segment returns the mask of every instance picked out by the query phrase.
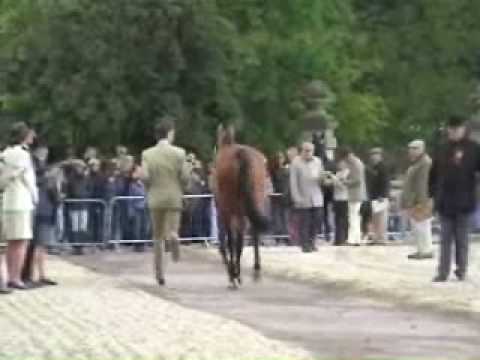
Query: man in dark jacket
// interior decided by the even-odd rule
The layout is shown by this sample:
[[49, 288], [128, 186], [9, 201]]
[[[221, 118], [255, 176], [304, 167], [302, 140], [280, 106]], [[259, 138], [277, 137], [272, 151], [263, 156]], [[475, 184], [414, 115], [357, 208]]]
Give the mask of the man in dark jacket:
[[367, 190], [371, 208], [372, 216], [371, 220], [374, 236], [370, 244], [375, 245], [381, 245], [386, 243], [387, 236], [389, 201], [389, 178], [383, 155], [383, 150], [377, 147], [370, 150], [370, 165], [367, 169]]
[[430, 193], [435, 202], [435, 207], [440, 216], [441, 226], [441, 253], [437, 276], [433, 280], [437, 282], [447, 281], [450, 273], [452, 244], [455, 243], [456, 261], [457, 268], [454, 273], [460, 281], [464, 281], [467, 271], [469, 242], [468, 235], [470, 216], [475, 209], [476, 204], [475, 189], [476, 183], [475, 178], [476, 172], [480, 171], [480, 148], [478, 144], [468, 138], [466, 120], [458, 116], [453, 116], [449, 118], [447, 131], [448, 135], [448, 142], [439, 148], [438, 152], [434, 158], [430, 174], [429, 185]]
[[[331, 220], [331, 210], [333, 210], [334, 202], [334, 192], [332, 184], [322, 184], [322, 190], [324, 197], [324, 209], [321, 220], [322, 230], [324, 234], [324, 239], [328, 242], [330, 241], [331, 229], [330, 218]], [[325, 170], [332, 173], [336, 173], [336, 165], [334, 160], [328, 157], [327, 152], [325, 145], [325, 137], [324, 133], [314, 133], [313, 138], [313, 143], [315, 146], [315, 155], [322, 160]]]

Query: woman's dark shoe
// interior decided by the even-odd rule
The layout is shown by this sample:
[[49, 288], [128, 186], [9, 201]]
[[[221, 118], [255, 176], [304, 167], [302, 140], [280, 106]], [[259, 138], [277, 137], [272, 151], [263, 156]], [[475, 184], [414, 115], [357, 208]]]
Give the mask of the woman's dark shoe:
[[32, 288], [27, 285], [28, 284], [14, 282], [10, 282], [9, 281], [8, 286], [10, 289], [21, 290], [28, 290]]
[[58, 283], [50, 279], [46, 278], [42, 279], [40, 279], [39, 282], [42, 286], [57, 286], [58, 284]]
[[440, 282], [446, 282], [447, 280], [447, 278], [443, 276], [437, 275], [439, 276], [437, 276], [431, 281], [439, 283]]
[[0, 295], [7, 295], [12, 293], [13, 291], [7, 288], [0, 288]]
[[24, 281], [25, 286], [29, 289], [35, 289], [39, 288], [43, 286], [40, 281], [36, 282], [37, 281], [26, 280], [28, 281]]
[[456, 271], [454, 272], [456, 276], [459, 281], [465, 281], [465, 277], [466, 278], [464, 273], [462, 273], [458, 270], [454, 270]]

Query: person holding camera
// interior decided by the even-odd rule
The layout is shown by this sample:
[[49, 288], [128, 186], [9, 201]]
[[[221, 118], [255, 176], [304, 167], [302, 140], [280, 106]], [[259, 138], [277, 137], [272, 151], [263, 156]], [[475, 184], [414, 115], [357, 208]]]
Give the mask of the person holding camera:
[[344, 246], [348, 238], [348, 197], [348, 188], [346, 183], [349, 174], [349, 170], [347, 164], [344, 160], [341, 160], [336, 163], [337, 169], [336, 174], [327, 174], [325, 182], [332, 185], [333, 191], [334, 206], [335, 222], [335, 231], [334, 246]]
[[367, 186], [369, 199], [371, 210], [371, 222], [373, 233], [373, 239], [371, 239], [370, 245], [385, 245], [387, 241], [389, 202], [389, 196], [390, 188], [388, 171], [384, 161], [383, 149], [376, 147], [370, 150], [370, 163], [367, 172]]

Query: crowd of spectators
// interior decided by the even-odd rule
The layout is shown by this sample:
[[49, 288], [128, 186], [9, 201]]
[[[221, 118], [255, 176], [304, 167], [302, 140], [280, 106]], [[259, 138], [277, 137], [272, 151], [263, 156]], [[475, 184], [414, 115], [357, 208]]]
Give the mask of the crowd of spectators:
[[[130, 154], [125, 146], [117, 146], [115, 158], [102, 157], [94, 147], [88, 147], [82, 159], [73, 157], [64, 161], [60, 164], [63, 170], [62, 191], [65, 200], [63, 210], [64, 223], [63, 240], [72, 246], [77, 253], [81, 253], [85, 243], [102, 244], [108, 235], [115, 241], [135, 244], [135, 249], [142, 251], [145, 246], [145, 242], [151, 238], [151, 225], [145, 198], [145, 188], [141, 178], [141, 170], [140, 165], [135, 156]], [[211, 236], [211, 199], [205, 198], [194, 198], [185, 200], [180, 233], [183, 238], [196, 238], [207, 237]], [[187, 160], [192, 163], [194, 171], [188, 190], [187, 195], [199, 195], [211, 193], [208, 178], [208, 170], [194, 153], [190, 153]], [[112, 211], [109, 215], [110, 224], [105, 224], [105, 211]], [[116, 202], [111, 206], [113, 198]]]
[[[48, 250], [56, 249], [56, 242], [67, 244], [75, 254], [82, 254], [86, 246], [103, 246], [114, 243], [132, 244], [137, 251], [143, 251], [152, 236], [152, 226], [146, 202], [146, 190], [142, 177], [143, 171], [135, 156], [124, 146], [117, 146], [114, 157], [100, 154], [97, 148], [88, 146], [81, 157], [70, 147], [64, 160], [53, 163], [49, 162], [49, 147], [35, 142], [35, 132], [22, 123], [12, 126], [12, 144], [1, 153], [0, 185], [2, 192], [2, 241], [9, 240], [5, 258], [3, 253], [5, 246], [0, 246], [0, 292], [9, 292], [8, 288], [19, 289], [29, 288], [28, 284], [55, 285], [48, 277], [45, 264]], [[337, 246], [385, 245], [396, 237], [391, 237], [390, 232], [402, 232], [410, 223], [413, 237], [417, 243], [417, 252], [410, 255], [410, 259], [422, 260], [434, 257], [432, 235], [433, 202], [438, 168], [426, 152], [426, 144], [422, 139], [409, 142], [407, 155], [410, 165], [404, 176], [404, 187], [400, 197], [391, 197], [391, 177], [386, 165], [382, 148], [374, 147], [368, 153], [368, 158], [364, 161], [347, 147], [341, 147], [334, 152], [324, 147], [321, 134], [314, 134], [313, 139], [274, 154], [268, 164], [269, 179], [267, 192], [272, 194], [267, 201], [266, 208], [271, 220], [270, 234], [276, 243], [300, 247], [305, 252], [317, 251], [318, 237]], [[213, 164], [206, 166], [193, 152], [186, 157], [193, 170], [187, 191], [185, 200], [181, 219], [180, 236], [183, 240], [219, 239], [225, 236], [221, 222], [217, 217], [214, 198], [210, 197], [215, 187]], [[459, 170], [467, 150], [473, 154], [470, 168], [464, 168], [472, 173], [476, 171], [476, 144], [470, 145], [465, 123], [453, 118], [449, 126], [448, 146], [457, 146], [453, 163]], [[453, 241], [445, 231], [451, 213], [457, 204], [449, 198], [453, 204], [448, 206], [439, 201], [443, 224], [442, 235], [445, 239], [438, 279], [443, 282], [449, 272], [450, 249], [445, 244]], [[465, 233], [460, 240], [460, 248], [458, 276], [463, 279], [466, 272], [467, 242]], [[9, 282], [5, 283], [5, 267], [9, 270]], [[462, 234], [467, 230], [466, 220], [461, 224]], [[466, 208], [470, 213], [475, 207], [468, 202]], [[29, 239], [34, 239], [27, 249]]]
[[[387, 241], [387, 230], [398, 230], [402, 222], [397, 218], [387, 218], [389, 210], [395, 209], [395, 203], [389, 204], [389, 182], [380, 148], [373, 148], [366, 166], [350, 151], [336, 157], [328, 156], [318, 136], [314, 136], [313, 141], [278, 152], [269, 160], [270, 190], [277, 195], [271, 197], [267, 205], [271, 220], [270, 234], [277, 243], [302, 246], [306, 236], [312, 238], [318, 234], [335, 245], [372, 243], [381, 244]], [[133, 244], [136, 250], [142, 251], [147, 240], [151, 238], [151, 226], [145, 199], [145, 187], [140, 178], [141, 170], [138, 158], [122, 145], [117, 146], [112, 157], [101, 153], [96, 147], [88, 146], [82, 154], [77, 153], [72, 147], [68, 148], [64, 160], [48, 163], [49, 147], [42, 145], [32, 151], [38, 178], [43, 179], [46, 172], [58, 185], [58, 198], [64, 201], [52, 212], [49, 208], [53, 204], [45, 204], [45, 211], [55, 215], [53, 234], [55, 241], [68, 244], [74, 253], [81, 254], [88, 244], [103, 245], [106, 239]], [[210, 197], [185, 199], [179, 236], [186, 239], [217, 238], [222, 235], [222, 226], [218, 223], [214, 201]], [[295, 202], [295, 192], [298, 201], [298, 184], [292, 184], [292, 165], [304, 158], [306, 151], [312, 159], [318, 159], [317, 177], [329, 175], [308, 191], [316, 191], [316, 203], [304, 207]], [[186, 195], [206, 195], [212, 193], [212, 163], [207, 166], [193, 153], [189, 153], [188, 160], [195, 169]], [[372, 203], [377, 207], [379, 202], [384, 202], [383, 210], [372, 212]], [[302, 229], [308, 229], [309, 236], [300, 233]], [[299, 213], [310, 213], [310, 220]], [[40, 189], [44, 180], [38, 180]], [[356, 172], [358, 178], [351, 179]], [[316, 246], [312, 242], [311, 251]], [[114, 206], [110, 206], [114, 198]]]

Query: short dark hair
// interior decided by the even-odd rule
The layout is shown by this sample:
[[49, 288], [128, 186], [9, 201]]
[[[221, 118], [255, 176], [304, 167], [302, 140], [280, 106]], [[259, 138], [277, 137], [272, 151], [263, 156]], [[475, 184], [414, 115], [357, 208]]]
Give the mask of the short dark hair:
[[337, 160], [343, 160], [347, 158], [348, 156], [352, 154], [352, 151], [350, 147], [346, 146], [338, 148], [337, 153]]
[[447, 126], [451, 128], [465, 126], [467, 122], [467, 118], [465, 116], [457, 114], [454, 114], [450, 115], [447, 122]]
[[10, 135], [11, 143], [15, 145], [21, 144], [26, 138], [29, 134], [31, 130], [29, 126], [24, 122], [19, 121], [21, 122], [16, 122], [11, 126], [10, 131]]
[[157, 140], [161, 140], [167, 138], [169, 133], [173, 130], [175, 129], [175, 119], [172, 117], [167, 115], [163, 117], [159, 120], [155, 126], [155, 136]]

